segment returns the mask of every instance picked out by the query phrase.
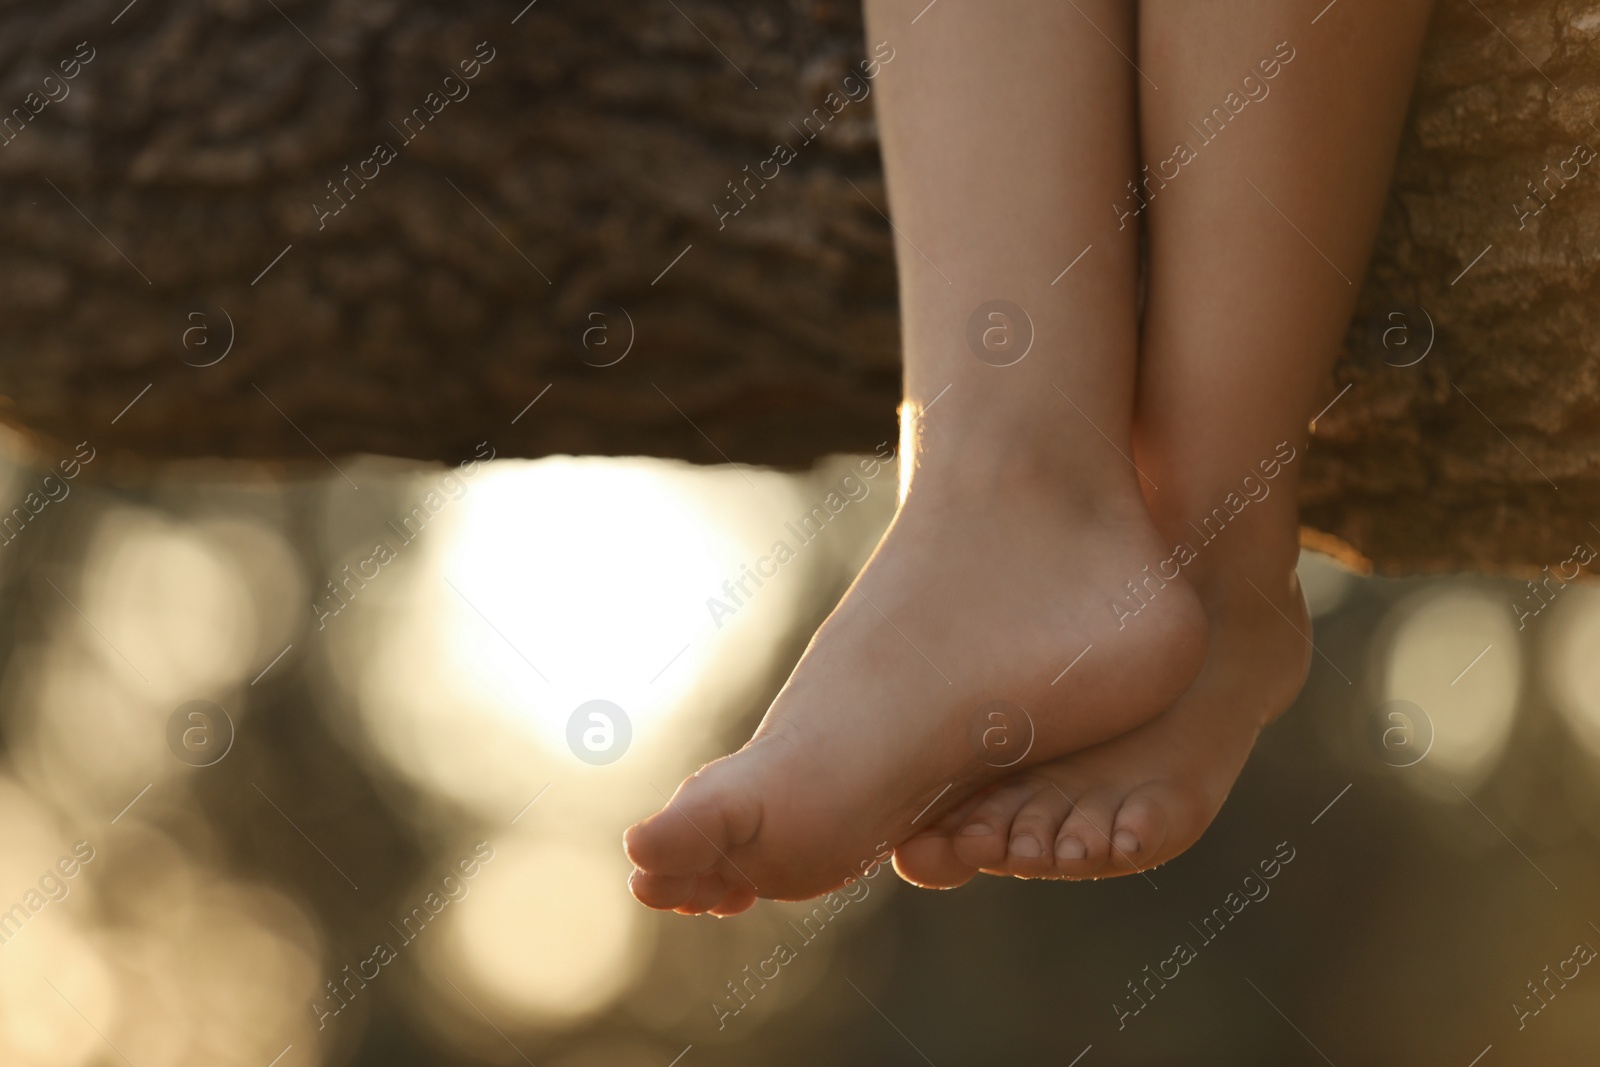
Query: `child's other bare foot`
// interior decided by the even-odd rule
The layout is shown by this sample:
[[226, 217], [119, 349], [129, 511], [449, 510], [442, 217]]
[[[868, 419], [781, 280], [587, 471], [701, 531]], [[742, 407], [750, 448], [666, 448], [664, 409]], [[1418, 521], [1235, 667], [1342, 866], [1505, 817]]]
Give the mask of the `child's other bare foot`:
[[905, 879], [932, 888], [963, 884], [979, 871], [1029, 878], [1099, 878], [1133, 873], [1167, 861], [1192, 846], [1219, 811], [1263, 727], [1295, 698], [1308, 668], [1310, 623], [1293, 569], [1293, 528], [1280, 522], [1276, 546], [1268, 550], [1248, 540], [1251, 530], [1224, 531], [1238, 539], [1201, 562], [1200, 592], [1207, 609], [1209, 645], [1206, 661], [1193, 686], [1165, 714], [1111, 741], [1025, 770], [947, 814], [937, 825], [901, 845], [895, 865]]
[[971, 739], [980, 706], [997, 699], [1018, 703], [1031, 715], [1035, 737], [1024, 766], [1118, 736], [1159, 713], [1191, 682], [1205, 654], [1204, 620], [1198, 601], [1182, 579], [1155, 585], [1148, 604], [1122, 628], [1110, 602], [1128, 597], [1127, 585], [1167, 555], [1131, 474], [1111, 479], [1115, 489], [1086, 490], [1087, 475], [1020, 465], [1010, 453], [981, 463], [964, 456], [961, 471], [920, 469], [907, 500], [868, 565], [817, 634], [749, 744], [686, 779], [667, 808], [628, 830], [625, 848], [638, 869], [629, 882], [641, 902], [660, 909], [731, 914], [762, 898], [801, 899], [827, 892], [984, 785], [1014, 770], [990, 766]]

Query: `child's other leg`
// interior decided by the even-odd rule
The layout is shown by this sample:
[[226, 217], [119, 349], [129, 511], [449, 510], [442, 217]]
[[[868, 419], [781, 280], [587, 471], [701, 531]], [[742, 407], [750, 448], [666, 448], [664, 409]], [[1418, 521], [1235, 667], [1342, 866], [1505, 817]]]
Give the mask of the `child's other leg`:
[[1149, 199], [1150, 262], [1136, 423], [1140, 463], [1163, 488], [1150, 501], [1162, 533], [1196, 553], [1186, 567], [1207, 609], [1211, 645], [1201, 675], [1170, 712], [1120, 738], [1030, 771], [946, 819], [946, 843], [925, 836], [901, 852], [900, 867], [912, 879], [938, 885], [959, 881], [977, 867], [1015, 874], [1038, 873], [1004, 847], [1022, 831], [1052, 840], [1060, 876], [1079, 877], [1126, 873], [1164, 861], [1188, 848], [1216, 815], [1262, 727], [1296, 696], [1310, 658], [1309, 623], [1294, 573], [1298, 547], [1296, 497], [1310, 417], [1332, 397], [1327, 378], [1350, 316], [1381, 210], [1430, 6], [1427, 0], [1340, 0], [1310, 24], [1325, 2], [1142, 0], [1139, 65], [1161, 89], [1140, 94], [1144, 160], [1168, 176]]
[[[907, 498], [869, 564], [818, 633], [749, 745], [685, 781], [670, 806], [628, 832], [635, 895], [652, 907], [733, 912], [762, 896], [803, 897], [824, 892], [980, 786], [1008, 772], [982, 762], [971, 729], [982, 704], [1010, 700], [1031, 712], [1036, 732], [1028, 759], [1037, 761], [1110, 738], [1161, 712], [1192, 679], [1203, 656], [1203, 614], [1186, 582], [1150, 580], [1150, 604], [1123, 630], [1111, 605], [1165, 553], [1139, 489], [1130, 440], [1137, 354], [1135, 225], [1119, 228], [1108, 210], [1134, 166], [1133, 10], [1121, 0], [1079, 0], [1075, 5], [1023, 0], [868, 0], [868, 42], [890, 42], [874, 85], [900, 269], [908, 416], [922, 429]], [[1020, 315], [975, 316], [981, 305], [998, 299], [1025, 310], [1035, 339], [1022, 356], [1029, 328]], [[1037, 843], [1037, 859], [1049, 863], [1048, 842]]]

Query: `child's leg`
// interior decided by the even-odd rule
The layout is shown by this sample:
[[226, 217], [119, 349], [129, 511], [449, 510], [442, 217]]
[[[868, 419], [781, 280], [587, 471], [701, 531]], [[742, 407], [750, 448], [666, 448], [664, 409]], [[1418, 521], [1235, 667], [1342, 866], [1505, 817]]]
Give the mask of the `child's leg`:
[[[908, 406], [922, 433], [907, 497], [874, 557], [814, 640], [749, 745], [686, 781], [668, 808], [628, 832], [635, 894], [653, 907], [732, 912], [763, 896], [803, 897], [826, 891], [1004, 770], [983, 762], [971, 728], [983, 703], [1012, 700], [1032, 713], [1036, 735], [1028, 758], [1036, 762], [1117, 735], [1159, 713], [1189, 684], [1203, 657], [1203, 613], [1186, 583], [1151, 579], [1137, 623], [1120, 630], [1112, 604], [1163, 553], [1133, 466], [1130, 430], [1137, 350], [1135, 227], [1118, 231], [1106, 214], [1134, 165], [1133, 11], [1119, 0], [947, 2], [868, 0], [868, 40], [893, 47], [875, 82], [900, 270]], [[1019, 316], [973, 314], [996, 299], [1024, 308], [1034, 336], [1031, 351], [1010, 366], [1030, 328]]]
[[[1185, 567], [1206, 605], [1211, 644], [1200, 677], [1169, 713], [1112, 742], [1032, 770], [945, 820], [947, 836], [918, 838], [899, 857], [904, 874], [930, 884], [957, 883], [978, 867], [1025, 875], [1102, 876], [1160, 863], [1190, 846], [1219, 810], [1262, 725], [1294, 699], [1310, 657], [1309, 626], [1293, 571], [1297, 550], [1296, 492], [1310, 417], [1329, 399], [1328, 376], [1351, 312], [1378, 219], [1429, 10], [1428, 0], [1341, 0], [1310, 25], [1321, 4], [1271, 0], [1142, 0], [1139, 62], [1161, 90], [1141, 92], [1143, 155], [1152, 168], [1191, 151], [1149, 198], [1150, 265], [1137, 423], [1140, 462], [1163, 489], [1150, 500], [1161, 531], [1196, 554]], [[1050, 867], [1014, 849], [1023, 834], [1051, 844], [1057, 861]]]

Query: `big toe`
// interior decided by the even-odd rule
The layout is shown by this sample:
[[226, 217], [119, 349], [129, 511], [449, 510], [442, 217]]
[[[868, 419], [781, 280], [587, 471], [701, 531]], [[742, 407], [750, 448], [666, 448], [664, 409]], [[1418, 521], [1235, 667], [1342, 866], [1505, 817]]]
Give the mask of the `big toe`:
[[629, 889], [641, 903], [658, 910], [669, 910], [690, 915], [709, 913], [721, 916], [733, 915], [748, 909], [757, 897], [752, 889], [742, 884], [730, 886], [722, 874], [716, 872], [693, 876], [668, 876], [635, 870], [628, 879]]
[[894, 868], [901, 878], [912, 884], [923, 888], [940, 889], [954, 888], [964, 884], [976, 875], [978, 869], [965, 862], [956, 854], [950, 833], [942, 829], [933, 829], [911, 838], [894, 849]]
[[722, 864], [732, 865], [729, 854], [750, 841], [759, 829], [761, 814], [759, 796], [739, 754], [716, 761], [685, 780], [665, 806], [655, 814], [629, 828], [624, 835], [624, 849], [636, 868], [652, 874], [683, 877], [708, 874]]
[[628, 889], [640, 903], [657, 910], [675, 910], [692, 899], [698, 887], [699, 876], [678, 876], [654, 874], [636, 869], [629, 875]]

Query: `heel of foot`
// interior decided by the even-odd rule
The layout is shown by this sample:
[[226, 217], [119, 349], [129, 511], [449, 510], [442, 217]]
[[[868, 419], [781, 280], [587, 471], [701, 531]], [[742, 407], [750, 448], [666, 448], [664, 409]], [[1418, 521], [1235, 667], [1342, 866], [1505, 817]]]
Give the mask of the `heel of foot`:
[[1135, 613], [1118, 616], [1118, 625], [1112, 632], [1112, 640], [1125, 648], [1134, 669], [1122, 682], [1141, 691], [1138, 701], [1153, 716], [1163, 711], [1187, 689], [1198, 675], [1206, 659], [1209, 639], [1209, 627], [1206, 613], [1198, 595], [1188, 583], [1180, 577], [1164, 582], [1158, 592]]

